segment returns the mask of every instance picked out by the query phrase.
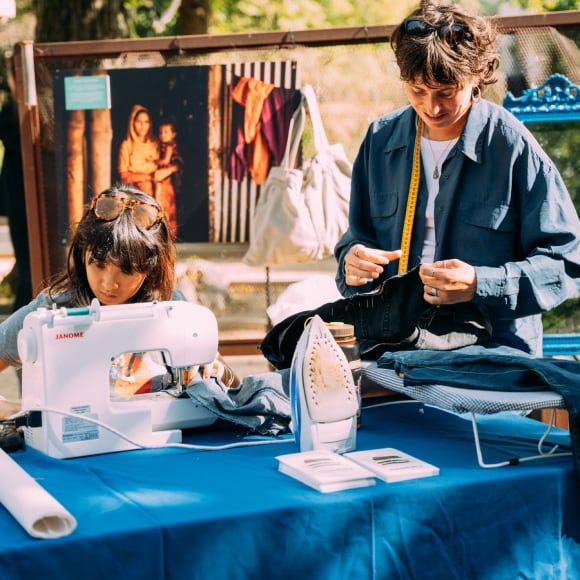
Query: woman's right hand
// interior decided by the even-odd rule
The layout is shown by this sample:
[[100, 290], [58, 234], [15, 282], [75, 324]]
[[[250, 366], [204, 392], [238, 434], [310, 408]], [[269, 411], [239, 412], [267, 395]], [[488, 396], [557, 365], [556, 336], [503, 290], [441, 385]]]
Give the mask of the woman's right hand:
[[369, 248], [361, 244], [355, 244], [349, 250], [344, 259], [344, 271], [346, 284], [350, 286], [360, 286], [366, 284], [379, 277], [384, 272], [384, 267], [392, 261], [399, 259], [402, 254], [401, 250], [388, 251], [377, 249]]

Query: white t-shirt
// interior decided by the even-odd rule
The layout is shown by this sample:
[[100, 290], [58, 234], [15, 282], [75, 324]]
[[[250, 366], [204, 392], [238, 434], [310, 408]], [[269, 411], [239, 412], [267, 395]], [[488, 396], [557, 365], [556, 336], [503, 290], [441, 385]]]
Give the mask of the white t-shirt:
[[[425, 232], [421, 263], [432, 263], [434, 259], [436, 238], [435, 237], [434, 206], [435, 199], [439, 191], [439, 180], [442, 170], [442, 166], [446, 158], [453, 147], [457, 142], [459, 138], [446, 141], [433, 141], [423, 137], [421, 139], [421, 158], [428, 189], [428, 198], [426, 210]], [[438, 178], [434, 177], [436, 166]]]

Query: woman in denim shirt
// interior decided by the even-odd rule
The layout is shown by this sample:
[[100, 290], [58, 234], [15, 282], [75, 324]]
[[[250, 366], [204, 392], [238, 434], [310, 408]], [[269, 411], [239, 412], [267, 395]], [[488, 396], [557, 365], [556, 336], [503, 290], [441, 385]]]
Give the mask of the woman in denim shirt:
[[424, 286], [424, 300], [433, 305], [475, 302], [493, 323], [493, 341], [536, 355], [541, 355], [541, 314], [578, 293], [580, 274], [580, 225], [578, 216], [559, 172], [528, 130], [506, 110], [481, 98], [484, 88], [491, 83], [498, 64], [494, 33], [486, 19], [470, 15], [459, 7], [424, 2], [395, 29], [391, 40], [410, 105], [378, 119], [371, 125], [354, 164], [349, 229], [334, 251], [339, 262], [337, 284], [344, 297], [373, 290], [382, 278], [396, 275], [412, 168], [414, 142], [418, 126], [422, 124], [420, 182], [408, 260], [409, 268], [420, 264], [420, 276]]

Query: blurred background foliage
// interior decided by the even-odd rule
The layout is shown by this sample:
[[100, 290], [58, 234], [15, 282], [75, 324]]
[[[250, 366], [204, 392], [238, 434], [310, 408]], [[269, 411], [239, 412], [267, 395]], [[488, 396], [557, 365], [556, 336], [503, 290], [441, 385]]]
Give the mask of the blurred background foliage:
[[[396, 2], [379, 2], [373, 0], [38, 0], [16, 0], [17, 16], [13, 21], [3, 23], [0, 32], [0, 49], [7, 50], [18, 40], [31, 39], [40, 42], [168, 35], [237, 33], [250, 31], [287, 30], [389, 24], [397, 23], [417, 4], [417, 0], [400, 0]], [[331, 47], [309, 54], [303, 69], [303, 81], [313, 83], [321, 96], [322, 113], [342, 120], [329, 126], [329, 137], [343, 143], [349, 155], [354, 156], [367, 124], [371, 119], [401, 105], [402, 94], [396, 68], [381, 46], [369, 46], [366, 51], [343, 47]], [[558, 124], [535, 124], [528, 126], [559, 168], [574, 200], [576, 207], [580, 212], [580, 177], [578, 155], [580, 143], [580, 132], [576, 125]], [[460, 4], [478, 13], [490, 16], [579, 9], [579, 0], [462, 0]], [[517, 61], [517, 47], [508, 46], [502, 57], [503, 61], [512, 59], [514, 68], [525, 68], [525, 59], [538, 61], [549, 60], [548, 71], [567, 73], [566, 66], [551, 53], [551, 44], [524, 50]], [[570, 300], [544, 317], [546, 330], [580, 331], [580, 299]], [[352, 66], [353, 58], [357, 63], [357, 68], [368, 66], [371, 73], [364, 78], [386, 77], [389, 85], [389, 99], [384, 99], [384, 89], [376, 90], [371, 83], [355, 88], [343, 72], [333, 78], [331, 68], [343, 71]], [[504, 77], [503, 88], [492, 88], [487, 98], [501, 103], [506, 85], [517, 97], [526, 87], [525, 83], [514, 89]], [[580, 34], [577, 28], [566, 32], [567, 39], [572, 45], [572, 55], [577, 50]], [[534, 86], [535, 79], [528, 79], [528, 86]]]
[[[266, 30], [283, 30], [383, 24], [391, 24], [400, 20], [410, 9], [419, 3], [415, 0], [400, 0], [396, 2], [378, 2], [374, 0], [106, 0], [17, 0], [18, 18], [32, 11], [38, 19], [37, 42], [46, 36], [53, 36], [52, 40], [76, 40], [89, 36], [94, 39], [117, 36], [147, 37], [161, 34], [166, 35], [208, 33], [229, 33]], [[485, 15], [505, 14], [526, 11], [535, 13], [540, 12], [578, 9], [578, 0], [461, 0], [461, 5]]]

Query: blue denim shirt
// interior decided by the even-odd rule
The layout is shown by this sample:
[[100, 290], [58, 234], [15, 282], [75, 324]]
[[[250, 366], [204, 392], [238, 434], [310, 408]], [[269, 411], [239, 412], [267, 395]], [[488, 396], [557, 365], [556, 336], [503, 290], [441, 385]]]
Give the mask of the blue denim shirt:
[[[528, 130], [506, 110], [485, 100], [472, 105], [463, 133], [443, 164], [440, 180], [440, 190], [435, 202], [436, 260], [457, 258], [475, 266], [477, 280], [475, 301], [489, 316], [494, 328], [493, 341], [536, 354], [541, 354], [542, 325], [540, 313], [553, 308], [580, 291], [580, 224], [577, 213], [559, 172]], [[412, 107], [405, 107], [375, 121], [370, 127], [354, 164], [350, 206], [349, 229], [334, 249], [338, 262], [337, 285], [344, 296], [371, 291], [378, 281], [359, 287], [347, 286], [344, 279], [344, 257], [352, 245], [361, 243], [368, 247], [392, 250], [400, 248], [412, 163], [416, 116]], [[420, 263], [424, 239], [425, 215], [428, 193], [422, 170], [409, 259], [409, 269]], [[393, 262], [386, 269], [387, 278], [397, 273], [397, 263]]]

